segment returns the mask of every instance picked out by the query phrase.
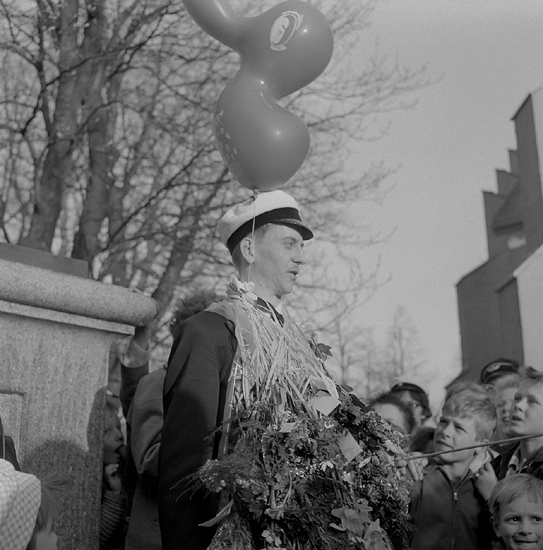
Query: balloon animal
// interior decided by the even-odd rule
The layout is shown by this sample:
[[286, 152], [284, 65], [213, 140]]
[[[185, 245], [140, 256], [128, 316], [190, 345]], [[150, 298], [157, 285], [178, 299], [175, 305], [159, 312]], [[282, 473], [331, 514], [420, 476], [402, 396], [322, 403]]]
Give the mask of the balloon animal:
[[218, 99], [214, 117], [214, 130], [220, 152], [227, 166], [237, 180], [246, 188], [267, 191], [279, 188], [295, 174], [304, 162], [309, 150], [310, 141], [308, 129], [300, 118], [279, 105], [278, 100], [302, 88], [318, 77], [328, 65], [333, 51], [333, 35], [328, 22], [320, 11], [302, 0], [287, 0], [254, 17], [245, 17], [234, 12], [227, 0], [183, 0], [187, 10], [199, 26], [209, 34], [240, 54], [241, 66], [235, 77], [228, 82]]

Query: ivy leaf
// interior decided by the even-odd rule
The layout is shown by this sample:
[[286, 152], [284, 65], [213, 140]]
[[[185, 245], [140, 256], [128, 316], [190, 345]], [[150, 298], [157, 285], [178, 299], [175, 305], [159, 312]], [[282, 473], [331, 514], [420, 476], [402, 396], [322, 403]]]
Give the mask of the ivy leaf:
[[346, 506], [332, 510], [331, 514], [341, 520], [341, 527], [336, 524], [331, 524], [331, 526], [341, 531], [345, 531], [347, 530], [353, 534], [363, 536], [365, 533], [367, 524], [372, 522], [368, 514], [371, 510], [371, 507], [359, 504], [357, 504], [356, 509]]

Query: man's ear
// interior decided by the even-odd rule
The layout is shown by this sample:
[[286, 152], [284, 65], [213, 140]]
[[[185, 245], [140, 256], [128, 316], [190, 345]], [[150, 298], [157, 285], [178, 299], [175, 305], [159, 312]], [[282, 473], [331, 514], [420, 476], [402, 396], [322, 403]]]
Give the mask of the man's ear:
[[251, 236], [247, 236], [241, 240], [239, 245], [241, 254], [245, 261], [250, 265], [255, 262], [255, 253], [254, 240]]

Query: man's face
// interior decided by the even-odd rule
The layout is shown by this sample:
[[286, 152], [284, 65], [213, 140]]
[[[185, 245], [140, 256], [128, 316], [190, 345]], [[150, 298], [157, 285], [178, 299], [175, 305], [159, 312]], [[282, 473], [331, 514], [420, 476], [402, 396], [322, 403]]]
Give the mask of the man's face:
[[263, 236], [257, 237], [255, 245], [255, 260], [250, 269], [250, 278], [255, 284], [255, 291], [264, 299], [275, 304], [285, 295], [292, 291], [301, 267], [305, 262], [304, 242], [300, 234], [294, 229], [289, 226], [270, 224]]
[[540, 434], [543, 430], [543, 381], [526, 380], [520, 385], [515, 394], [509, 424], [509, 433], [514, 436]]
[[420, 426], [424, 420], [424, 407], [412, 396], [411, 392], [407, 390], [404, 390], [396, 393], [397, 397], [404, 403], [412, 410], [416, 425]]
[[[446, 410], [444, 410], [435, 430], [434, 437], [434, 445], [435, 451], [448, 451], [452, 449], [467, 447], [478, 443], [474, 418], [462, 418], [451, 414]], [[473, 458], [475, 453], [473, 449], [462, 450], [464, 451], [450, 452], [439, 456], [439, 461], [444, 464], [455, 463], [464, 463], [469, 464]]]
[[494, 522], [494, 528], [497, 535], [503, 538], [508, 550], [543, 550], [543, 505], [540, 501], [534, 502], [529, 499], [527, 495], [524, 495], [507, 504], [502, 504], [500, 507], [498, 520]]

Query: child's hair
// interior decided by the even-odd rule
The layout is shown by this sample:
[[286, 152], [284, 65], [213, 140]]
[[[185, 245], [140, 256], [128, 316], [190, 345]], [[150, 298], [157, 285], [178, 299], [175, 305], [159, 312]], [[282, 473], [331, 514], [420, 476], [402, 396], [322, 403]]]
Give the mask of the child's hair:
[[471, 391], [459, 391], [446, 400], [443, 406], [443, 413], [460, 418], [473, 418], [475, 426], [476, 435], [478, 442], [486, 439], [490, 439], [497, 425], [497, 415], [495, 407], [492, 401], [487, 395], [483, 394], [475, 393]]
[[107, 395], [106, 396], [105, 404], [106, 410], [112, 413], [117, 416], [118, 416], [118, 408], [114, 398], [111, 397], [113, 396]]
[[45, 530], [49, 525], [53, 523], [58, 515], [60, 504], [60, 496], [70, 482], [66, 476], [58, 472], [55, 472], [41, 478], [41, 501], [35, 526], [26, 550], [36, 550], [36, 541], [38, 533]]
[[522, 496], [526, 496], [531, 501], [540, 503], [543, 509], [543, 481], [530, 474], [512, 474], [499, 481], [492, 490], [489, 500], [489, 506], [493, 521], [496, 524], [499, 520], [500, 507], [510, 503]]
[[479, 396], [484, 397], [489, 394], [484, 387], [477, 383], [472, 381], [460, 381], [454, 383], [447, 389], [445, 397], [445, 401], [451, 398], [455, 394], [467, 391]]
[[386, 392], [375, 397], [369, 404], [370, 409], [375, 405], [382, 405], [387, 404], [395, 406], [401, 412], [404, 419], [404, 424], [407, 431], [405, 435], [409, 435], [413, 430], [415, 426], [415, 420], [412, 409], [408, 405], [403, 402], [394, 394], [390, 392]]

